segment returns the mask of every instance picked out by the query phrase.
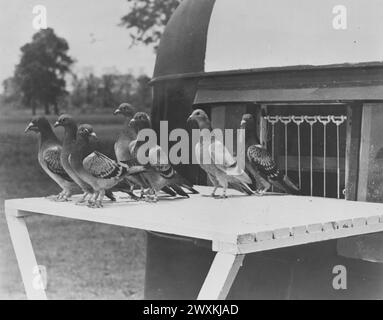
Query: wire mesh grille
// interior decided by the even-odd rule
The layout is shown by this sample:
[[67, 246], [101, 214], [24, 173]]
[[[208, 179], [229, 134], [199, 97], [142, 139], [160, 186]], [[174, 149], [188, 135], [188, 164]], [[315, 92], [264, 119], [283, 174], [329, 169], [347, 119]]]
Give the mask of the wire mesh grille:
[[[339, 199], [343, 197], [342, 187], [345, 183], [344, 173], [342, 176], [341, 168], [344, 168], [345, 157], [341, 157], [345, 152], [345, 144], [341, 135], [341, 127], [345, 125], [348, 117], [344, 115], [269, 115], [263, 117], [271, 131], [271, 152], [274, 159], [281, 165], [279, 159], [283, 158], [281, 170], [284, 170], [285, 175], [289, 175], [289, 171], [293, 171], [298, 173], [298, 182], [299, 188], [302, 188], [302, 173], [307, 170], [309, 174], [309, 194], [313, 197], [315, 184], [317, 183], [318, 175], [314, 175], [314, 172], [322, 171], [321, 177], [323, 186], [322, 196], [327, 198], [328, 194], [328, 179], [329, 174], [336, 174], [336, 194], [332, 195]], [[322, 155], [314, 154], [314, 149], [320, 143]], [[308, 159], [302, 156], [302, 148], [309, 149]], [[302, 131], [304, 131], [304, 135], [308, 135], [308, 140], [306, 136], [304, 145], [302, 146]], [[278, 140], [279, 144], [282, 140], [284, 146], [277, 149], [275, 144]], [[291, 145], [295, 146], [296, 150], [291, 153]], [[329, 149], [329, 139], [334, 140], [331, 144]], [[328, 131], [335, 134], [329, 136]], [[335, 157], [328, 157], [332, 153]], [[317, 135], [321, 130], [322, 135]], [[314, 135], [314, 129], [317, 134]], [[295, 139], [294, 143], [290, 142]]]

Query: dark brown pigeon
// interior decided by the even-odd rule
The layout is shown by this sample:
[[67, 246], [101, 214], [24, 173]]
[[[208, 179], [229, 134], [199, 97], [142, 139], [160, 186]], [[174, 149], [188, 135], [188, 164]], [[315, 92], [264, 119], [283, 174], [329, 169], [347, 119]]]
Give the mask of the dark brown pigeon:
[[272, 185], [278, 189], [290, 194], [299, 194], [300, 190], [288, 177], [283, 175], [269, 152], [261, 145], [257, 135], [254, 117], [250, 114], [243, 115], [240, 127], [245, 130], [245, 138], [246, 168], [259, 187], [258, 192], [262, 194], [266, 193]]
[[114, 187], [128, 176], [133, 174], [137, 174], [145, 171], [144, 166], [139, 166], [129, 167], [118, 163], [100, 152], [95, 151], [88, 155], [87, 156], [87, 151], [89, 148], [91, 136], [95, 136], [92, 126], [85, 124], [78, 128], [76, 141], [73, 149], [69, 157], [69, 162], [72, 168], [80, 178], [92, 187], [94, 196], [90, 206], [99, 208], [103, 206], [103, 200], [106, 190], [112, 189]]
[[[76, 142], [77, 128], [77, 124], [75, 120], [69, 115], [64, 114], [59, 117], [57, 121], [54, 125], [54, 127], [64, 127], [64, 137], [62, 151], [60, 157], [61, 164], [65, 171], [72, 180], [80, 187], [83, 192], [83, 194], [79, 201], [77, 201], [77, 204], [81, 204], [85, 202], [87, 197], [89, 197], [93, 194], [93, 190], [91, 186], [80, 178], [76, 173], [71, 166], [69, 162], [69, 157], [74, 147]], [[113, 201], [115, 201], [115, 199], [112, 192], [108, 190], [106, 196]]]
[[[199, 192], [194, 189], [192, 184], [184, 178], [173, 168], [168, 159], [168, 155], [162, 150], [160, 146], [156, 145], [149, 150], [149, 158], [152, 160], [146, 165], [151, 169], [146, 172], [143, 175], [145, 179], [150, 185], [152, 201], [157, 201], [158, 197], [158, 191], [171, 188], [170, 189], [174, 190], [176, 194], [185, 197], [190, 197], [183, 189], [184, 188], [195, 194]], [[150, 118], [145, 112], [137, 112], [129, 124], [133, 128], [134, 128], [137, 134], [144, 129], [151, 129], [151, 123]], [[130, 143], [130, 151], [136, 162], [136, 164], [140, 164], [137, 154], [139, 149], [145, 142], [136, 139]]]

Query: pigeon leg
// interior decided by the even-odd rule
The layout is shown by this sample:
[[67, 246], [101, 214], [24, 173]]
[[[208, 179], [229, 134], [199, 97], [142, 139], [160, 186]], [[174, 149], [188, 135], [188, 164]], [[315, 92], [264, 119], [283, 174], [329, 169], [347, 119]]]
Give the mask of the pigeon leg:
[[71, 199], [72, 193], [72, 192], [68, 190], [66, 190], [63, 197], [64, 199], [69, 200], [70, 197]]
[[157, 193], [155, 189], [150, 189], [147, 195], [146, 200], [148, 202], [154, 203], [158, 202], [158, 197]]
[[103, 206], [103, 199], [105, 195], [105, 190], [100, 190], [102, 191], [97, 192], [97, 197], [95, 199], [94, 203], [92, 205], [93, 208], [102, 208]]
[[214, 186], [213, 192], [211, 193], [211, 197], [214, 197], [212, 198], [216, 197], [216, 194], [215, 194], [217, 190], [219, 187], [218, 186]]
[[224, 186], [223, 187], [223, 194], [220, 196], [214, 198], [218, 199], [226, 199], [228, 198], [226, 194], [227, 190], [227, 185], [226, 185]]
[[76, 202], [76, 206], [77, 205], [83, 204], [86, 200], [87, 196], [91, 193], [87, 192], [84, 192], [84, 193], [80, 199]]
[[66, 190], [63, 190], [63, 192], [59, 194], [59, 195], [56, 201], [59, 202], [64, 202], [69, 201], [69, 199], [72, 195], [70, 191]]
[[93, 195], [92, 200], [91, 198], [88, 202], [88, 207], [92, 208], [96, 208], [98, 207], [97, 204], [98, 203], [97, 200], [100, 194], [100, 191], [95, 191], [95, 193]]
[[269, 182], [265, 181], [263, 183], [262, 181], [263, 187], [264, 188], [260, 188], [258, 191], [257, 189], [257, 193], [260, 195], [264, 195], [271, 187], [271, 184]]
[[141, 187], [140, 194], [141, 192], [140, 197], [142, 199], [146, 198], [145, 197], [145, 191], [144, 187]]
[[65, 191], [63, 191], [57, 195], [52, 195], [45, 198], [52, 201], [56, 201], [60, 200], [63, 195], [63, 192]]

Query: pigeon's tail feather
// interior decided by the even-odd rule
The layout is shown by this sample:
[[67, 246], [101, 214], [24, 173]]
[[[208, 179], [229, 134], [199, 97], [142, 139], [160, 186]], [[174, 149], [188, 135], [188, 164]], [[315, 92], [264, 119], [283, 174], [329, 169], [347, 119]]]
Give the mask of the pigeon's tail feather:
[[116, 202], [116, 198], [114, 196], [112, 191], [110, 190], [106, 190], [105, 192], [105, 196], [110, 199], [110, 200], [114, 202], [115, 200]]
[[199, 192], [191, 186], [183, 184], [182, 187], [183, 187], [188, 190], [193, 194], [199, 194]]
[[289, 194], [295, 195], [299, 195], [301, 192], [301, 190], [286, 176], [284, 176], [284, 178], [277, 181], [273, 181], [274, 186], [280, 189]]
[[171, 196], [172, 196], [174, 197], [178, 194], [170, 188], [171, 187], [166, 186], [161, 190]]
[[175, 184], [172, 184], [170, 187], [179, 195], [183, 197], [185, 197], [189, 198], [189, 195], [179, 186]]
[[187, 179], [183, 177], [179, 174], [177, 172], [177, 177], [175, 181], [176, 181], [178, 185], [183, 187], [188, 190], [193, 194], [198, 194], [199, 192], [195, 189], [194, 188], [193, 184]]
[[246, 184], [239, 182], [232, 182], [228, 184], [231, 185], [229, 186], [236, 190], [242, 193], [244, 193], [248, 195], [252, 195], [254, 194], [250, 187]]

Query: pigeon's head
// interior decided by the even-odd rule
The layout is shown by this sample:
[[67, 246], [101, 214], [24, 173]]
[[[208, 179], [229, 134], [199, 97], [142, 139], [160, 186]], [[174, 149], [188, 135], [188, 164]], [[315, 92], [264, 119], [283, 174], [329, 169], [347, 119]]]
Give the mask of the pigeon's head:
[[241, 129], [251, 129], [255, 128], [255, 119], [253, 115], [249, 114], [244, 114], [241, 121], [240, 126]]
[[127, 103], [122, 103], [114, 112], [113, 114], [116, 115], [122, 115], [126, 117], [132, 118], [134, 116], [135, 112], [134, 108], [131, 104]]
[[76, 125], [75, 121], [72, 116], [71, 116], [67, 114], [62, 114], [55, 123], [54, 126], [55, 128], [60, 126], [65, 128], [71, 126]]
[[83, 138], [88, 139], [91, 137], [97, 138], [97, 137], [94, 131], [92, 126], [88, 124], [83, 124], [79, 126], [77, 133], [78, 136]]
[[36, 132], [36, 133], [51, 129], [50, 125], [48, 121], [45, 117], [34, 117], [28, 125], [25, 130], [25, 133], [30, 132], [28, 131]]
[[143, 129], [150, 129], [151, 127], [151, 121], [149, 115], [143, 112], [137, 112], [131, 120], [129, 124], [132, 128], [133, 128], [138, 132]]
[[194, 110], [187, 120], [188, 123], [192, 122], [196, 122], [197, 123], [199, 128], [202, 129], [206, 129], [210, 128], [210, 121], [208, 116], [205, 111], [204, 111], [201, 109], [198, 109]]

